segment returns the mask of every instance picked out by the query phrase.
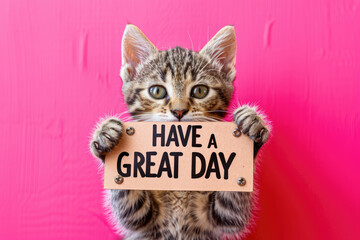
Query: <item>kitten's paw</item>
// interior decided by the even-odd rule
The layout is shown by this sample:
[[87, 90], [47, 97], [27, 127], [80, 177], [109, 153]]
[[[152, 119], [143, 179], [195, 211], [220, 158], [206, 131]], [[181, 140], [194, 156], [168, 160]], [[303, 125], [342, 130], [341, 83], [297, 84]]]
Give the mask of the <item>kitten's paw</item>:
[[90, 149], [93, 155], [98, 158], [104, 161], [106, 154], [112, 150], [118, 143], [122, 135], [122, 133], [123, 127], [121, 122], [118, 118], [114, 117], [113, 117], [106, 119], [99, 127], [99, 128], [95, 130], [92, 140], [90, 144]]
[[262, 145], [263, 144], [268, 140], [270, 132], [268, 126], [266, 126], [265, 122], [260, 114], [258, 114], [256, 107], [251, 107], [247, 105], [243, 105], [234, 111], [233, 120], [236, 124], [241, 130], [242, 133], [247, 135], [253, 140], [257, 143]]

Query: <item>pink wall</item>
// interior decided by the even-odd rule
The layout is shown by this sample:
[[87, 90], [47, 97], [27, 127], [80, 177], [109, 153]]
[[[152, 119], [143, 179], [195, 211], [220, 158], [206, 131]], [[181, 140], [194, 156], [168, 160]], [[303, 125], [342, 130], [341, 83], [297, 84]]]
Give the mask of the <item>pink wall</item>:
[[261, 174], [259, 178], [260, 194], [260, 210], [257, 215], [257, 223], [247, 240], [264, 239], [360, 239], [359, 221], [360, 217], [360, 171], [360, 0], [286, 0], [196, 1], [137, 1], [53, 0], [1, 0], [0, 5], [0, 146], [1, 157], [0, 178], [0, 239], [117, 239], [106, 219], [102, 205], [102, 185], [101, 174], [88, 150], [89, 135], [99, 116], [125, 111], [118, 74], [121, 63], [120, 43], [125, 24], [129, 22], [138, 25], [160, 49], [178, 45], [199, 50], [223, 25], [234, 24], [238, 40], [237, 69], [234, 101], [259, 103], [273, 122], [273, 136], [263, 150]]

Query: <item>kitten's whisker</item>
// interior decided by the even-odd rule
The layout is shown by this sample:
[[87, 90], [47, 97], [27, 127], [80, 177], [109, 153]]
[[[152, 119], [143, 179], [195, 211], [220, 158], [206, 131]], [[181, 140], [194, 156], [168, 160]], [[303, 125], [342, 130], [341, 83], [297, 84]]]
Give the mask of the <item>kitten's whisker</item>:
[[227, 110], [213, 110], [209, 111], [204, 111], [209, 113], [214, 112], [227, 112]]
[[166, 114], [160, 113], [141, 113], [143, 114], [135, 115], [133, 117], [135, 121], [165, 121], [169, 118], [168, 117]]
[[191, 118], [191, 120], [200, 121], [223, 121], [223, 119], [219, 117], [211, 116], [206, 116], [200, 113], [194, 113], [196, 114], [192, 114], [187, 117]]
[[194, 52], [194, 48], [192, 39], [189, 33], [189, 31], [187, 32], [191, 42], [192, 49]]

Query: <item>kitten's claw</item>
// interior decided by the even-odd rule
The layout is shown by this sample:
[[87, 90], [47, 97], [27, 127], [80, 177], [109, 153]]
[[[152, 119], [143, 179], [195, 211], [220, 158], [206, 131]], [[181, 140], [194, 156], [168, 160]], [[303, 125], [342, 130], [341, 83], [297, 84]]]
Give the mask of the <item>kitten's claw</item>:
[[99, 127], [99, 128], [95, 130], [92, 140], [90, 144], [90, 149], [93, 155], [98, 158], [104, 161], [106, 154], [107, 153], [111, 151], [118, 143], [122, 135], [123, 126], [122, 125], [121, 121], [115, 117], [113, 117], [106, 119]]
[[265, 122], [260, 114], [257, 113], [257, 111], [255, 107], [251, 107], [247, 105], [245, 105], [240, 107], [234, 111], [233, 120], [236, 124], [241, 130], [242, 133], [247, 135], [253, 140], [257, 143], [261, 145], [265, 143], [268, 140], [270, 132], [268, 126], [266, 126]]

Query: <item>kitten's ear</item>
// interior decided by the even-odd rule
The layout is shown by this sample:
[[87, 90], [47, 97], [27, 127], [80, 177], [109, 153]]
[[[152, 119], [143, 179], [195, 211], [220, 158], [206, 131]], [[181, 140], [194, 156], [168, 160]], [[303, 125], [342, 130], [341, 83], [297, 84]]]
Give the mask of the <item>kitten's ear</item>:
[[139, 28], [131, 24], [127, 24], [123, 35], [122, 42], [122, 66], [120, 75], [123, 81], [130, 81], [135, 76], [136, 72], [136, 68], [138, 64], [146, 60], [149, 56], [158, 52], [157, 48], [153, 45], [150, 41]]
[[222, 66], [222, 71], [232, 80], [234, 79], [235, 75], [236, 50], [236, 37], [235, 32], [233, 26], [225, 26], [204, 46], [200, 52], [202, 54], [208, 55], [211, 59], [211, 61], [217, 60]]

